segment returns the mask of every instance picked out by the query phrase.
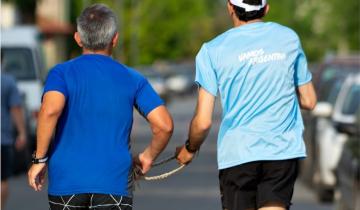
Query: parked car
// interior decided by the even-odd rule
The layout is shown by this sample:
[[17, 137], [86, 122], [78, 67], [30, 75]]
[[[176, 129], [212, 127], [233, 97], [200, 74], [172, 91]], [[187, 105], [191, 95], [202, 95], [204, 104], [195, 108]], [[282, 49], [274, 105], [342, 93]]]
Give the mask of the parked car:
[[[41, 103], [41, 97], [43, 89], [44, 69], [44, 60], [41, 54], [40, 35], [35, 26], [17, 26], [15, 27], [2, 29], [1, 36], [1, 50], [3, 53], [2, 71], [6, 72], [12, 75], [16, 78], [18, 87], [24, 99], [24, 108], [26, 111], [27, 126], [29, 135], [28, 140], [29, 151], [35, 150], [35, 141], [37, 118]], [[18, 164], [23, 166], [28, 159], [24, 156], [28, 156], [25, 154], [17, 154]], [[23, 167], [19, 166], [17, 171], [21, 171]]]
[[195, 69], [192, 63], [189, 64], [175, 65], [174, 64], [171, 68], [171, 73], [168, 74], [166, 78], [166, 84], [171, 94], [180, 95], [185, 95], [193, 92], [196, 88], [196, 84], [194, 83], [195, 77]]
[[149, 67], [140, 67], [136, 69], [142, 74], [142, 75], [146, 77], [151, 85], [154, 89], [165, 102], [166, 104], [169, 100], [169, 94], [164, 77], [153, 69]]
[[346, 79], [339, 78], [332, 87], [329, 95], [331, 100], [327, 102], [321, 102], [313, 111], [314, 115], [318, 117], [317, 122], [316, 144], [318, 149], [317, 167], [315, 169], [314, 180], [316, 185], [319, 198], [323, 201], [332, 201], [337, 181], [337, 177], [335, 172], [339, 165], [339, 162], [344, 146], [348, 139], [348, 135], [339, 131], [337, 128], [337, 124], [353, 124], [356, 120], [356, 112], [360, 104], [360, 72], [357, 74], [349, 74]]
[[[325, 158], [322, 154], [323, 148], [319, 149], [319, 138], [327, 138], [323, 131], [327, 128], [332, 126], [332, 114], [329, 114], [329, 110], [332, 112], [338, 98], [341, 88], [347, 76], [359, 72], [360, 66], [360, 56], [350, 56], [352, 57], [340, 58], [335, 58], [320, 64], [318, 69], [314, 72], [314, 77], [313, 81], [317, 91], [318, 99], [318, 104], [313, 112], [304, 112], [303, 115], [305, 126], [304, 138], [307, 149], [307, 158], [302, 163], [300, 170], [302, 179], [311, 186], [316, 187], [319, 200], [324, 201], [330, 201], [333, 199], [334, 189], [336, 182], [336, 178], [325, 178], [320, 171], [321, 165], [320, 160], [322, 156]], [[341, 141], [339, 138], [336, 142]], [[337, 147], [334, 144], [333, 147]]]
[[337, 196], [337, 210], [360, 210], [360, 110], [359, 106], [360, 94], [360, 83], [353, 86], [346, 99], [344, 110], [346, 112], [353, 112], [353, 110], [357, 108], [356, 121], [352, 123], [335, 122], [338, 132], [344, 133], [348, 136], [348, 140], [345, 144], [340, 160], [339, 165], [336, 171], [338, 179], [338, 188], [339, 196]]

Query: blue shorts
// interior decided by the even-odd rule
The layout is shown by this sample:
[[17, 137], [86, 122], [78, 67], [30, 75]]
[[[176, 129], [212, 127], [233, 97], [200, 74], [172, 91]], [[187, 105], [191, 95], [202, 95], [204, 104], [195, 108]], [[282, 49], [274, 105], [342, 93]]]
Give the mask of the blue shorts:
[[5, 181], [10, 177], [13, 175], [14, 163], [14, 147], [11, 145], [2, 145], [1, 148], [1, 181]]

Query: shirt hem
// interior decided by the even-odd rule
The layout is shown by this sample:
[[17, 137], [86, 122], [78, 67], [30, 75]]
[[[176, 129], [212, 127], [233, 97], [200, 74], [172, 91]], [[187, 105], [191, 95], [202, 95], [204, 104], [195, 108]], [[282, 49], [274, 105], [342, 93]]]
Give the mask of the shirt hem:
[[307, 84], [311, 82], [312, 80], [312, 76], [311, 78], [303, 82], [297, 84], [296, 87], [299, 87]]
[[54, 196], [63, 196], [77, 194], [93, 193], [98, 194], [110, 194], [114, 195], [121, 196], [131, 197], [130, 193], [127, 193], [123, 191], [109, 190], [90, 189], [89, 189], [86, 189], [82, 190], [76, 190], [62, 191], [58, 191], [48, 190], [48, 194]]
[[197, 81], [196, 79], [195, 84], [197, 84], [199, 88], [202, 88], [215, 97], [217, 97], [217, 91], [213, 90], [202, 82], [198, 80]]
[[233, 161], [233, 162], [222, 164], [218, 164], [218, 170], [220, 170], [232, 167], [243, 164], [256, 161], [269, 161], [284, 160], [298, 158], [305, 158], [307, 154], [301, 153], [298, 154], [291, 155], [287, 156], [277, 157], [276, 158], [272, 157], [265, 157], [255, 158], [251, 159], [251, 158], [244, 160]]

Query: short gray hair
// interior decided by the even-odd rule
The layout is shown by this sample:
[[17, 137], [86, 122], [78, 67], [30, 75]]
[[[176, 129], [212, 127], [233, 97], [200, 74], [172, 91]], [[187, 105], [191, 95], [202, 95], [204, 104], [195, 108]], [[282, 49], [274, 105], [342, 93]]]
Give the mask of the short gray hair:
[[80, 35], [81, 41], [84, 48], [92, 50], [102, 50], [107, 48], [110, 44], [118, 29], [117, 24], [117, 18], [113, 11], [109, 9], [106, 5], [102, 4], [94, 4], [86, 8], [85, 8], [77, 19], [77, 30]]

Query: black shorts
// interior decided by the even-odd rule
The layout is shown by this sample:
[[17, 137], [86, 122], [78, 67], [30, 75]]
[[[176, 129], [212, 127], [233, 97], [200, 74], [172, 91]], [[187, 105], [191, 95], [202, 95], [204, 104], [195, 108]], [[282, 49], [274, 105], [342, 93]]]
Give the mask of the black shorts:
[[254, 208], [255, 209], [263, 207], [267, 202], [278, 202], [284, 204], [288, 210], [291, 204], [291, 200], [293, 195], [294, 186], [298, 173], [298, 159], [290, 159], [292, 160], [269, 161], [259, 161], [247, 163], [237, 166], [221, 170], [219, 173], [221, 197], [223, 208], [229, 210], [242, 210]]
[[14, 148], [11, 144], [11, 146], [3, 146], [2, 144], [1, 149], [1, 181], [5, 181], [10, 177], [13, 175], [14, 159]]
[[49, 200], [50, 210], [91, 210], [116, 210], [120, 209], [125, 210], [132, 210], [132, 198], [128, 197], [108, 194], [95, 194], [87, 193], [85, 194], [78, 194], [62, 196], [54, 196], [50, 195], [48, 196]]

